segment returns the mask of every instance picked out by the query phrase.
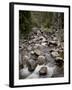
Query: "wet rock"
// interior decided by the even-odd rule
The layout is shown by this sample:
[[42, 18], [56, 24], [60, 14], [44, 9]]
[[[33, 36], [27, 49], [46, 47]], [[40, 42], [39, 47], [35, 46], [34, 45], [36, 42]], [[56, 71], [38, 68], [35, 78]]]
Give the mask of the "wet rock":
[[35, 43], [38, 39], [38, 37], [35, 37], [35, 38], [31, 40]]
[[44, 42], [40, 45], [46, 46], [48, 44]]
[[32, 47], [30, 45], [26, 48], [30, 51], [32, 50]]
[[53, 48], [52, 47], [49, 51], [50, 53], [56, 50]]
[[40, 55], [38, 58], [37, 63], [37, 64], [41, 65], [46, 63], [45, 57]]
[[29, 60], [29, 58], [26, 54], [24, 57], [24, 60]]
[[27, 62], [28, 69], [30, 72], [34, 71], [37, 65], [37, 63], [33, 60], [32, 59]]
[[29, 43], [30, 45], [32, 42], [32, 40], [30, 40]]
[[64, 62], [63, 58], [59, 57], [56, 57], [55, 62], [56, 60], [56, 64], [59, 66], [61, 66], [65, 63]]
[[33, 39], [35, 37], [32, 35], [30, 35], [30, 39]]
[[41, 41], [44, 42], [47, 40], [42, 36], [41, 37], [40, 35], [39, 40], [43, 40]]
[[41, 45], [39, 44], [35, 44], [33, 48], [35, 51], [37, 49], [41, 51], [44, 47], [41, 43]]
[[41, 51], [37, 49], [35, 49], [34, 52], [36, 55], [41, 55]]
[[58, 43], [58, 47], [60, 47], [60, 45], [61, 45], [59, 41], [56, 43]]
[[47, 73], [47, 67], [41, 67], [40, 72], [39, 70], [39, 75], [47, 75], [48, 71]]
[[52, 52], [58, 52], [59, 54], [59, 49], [57, 48], [52, 48], [48, 51], [51, 53]]
[[53, 56], [54, 58], [59, 56], [58, 52], [54, 51], [51, 53], [52, 58]]
[[58, 50], [59, 53], [64, 53], [64, 50]]
[[57, 41], [49, 41], [48, 46], [54, 45], [52, 46], [57, 46]]
[[60, 57], [56, 57], [55, 61], [56, 59], [56, 61], [61, 60], [63, 61], [64, 60]]
[[23, 58], [23, 65], [27, 65], [26, 64], [29, 59], [29, 58], [26, 54]]
[[53, 40], [56, 41], [57, 41], [57, 37], [53, 37]]
[[36, 36], [35, 34], [33, 39], [36, 38], [38, 38], [37, 34]]
[[41, 45], [39, 44], [35, 44], [34, 47], [34, 49], [39, 49]]
[[38, 55], [34, 53], [34, 54], [31, 55], [31, 59], [35, 60], [36, 61], [37, 61]]
[[54, 62], [54, 58], [52, 58], [50, 54], [46, 53], [45, 56], [46, 64], [49, 63], [50, 63]]
[[[19, 46], [19, 51], [21, 54], [19, 57], [19, 69], [21, 70], [19, 70], [21, 78], [23, 79], [24, 78], [43, 78], [41, 77], [45, 78], [43, 77], [47, 78], [45, 77], [51, 77], [58, 66], [58, 70], [57, 68], [58, 72], [57, 70], [56, 73], [59, 72], [59, 67], [60, 69], [64, 62], [63, 60], [64, 48], [63, 42], [58, 41], [59, 39], [57, 38], [55, 33], [52, 34], [52, 33], [49, 34], [48, 30], [46, 33], [44, 30], [42, 31], [41, 32], [39, 28], [33, 28], [33, 30], [33, 31], [29, 33], [31, 33], [28, 40], [27, 41], [27, 38], [25, 42], [23, 38], [22, 42], [21, 40], [19, 45], [20, 47]], [[56, 74], [57, 76], [59, 75], [57, 74]], [[51, 30], [50, 31], [51, 33]]]
[[34, 55], [34, 51], [29, 52], [33, 55]]
[[35, 43], [37, 39], [36, 38], [31, 40], [30, 39], [29, 44]]

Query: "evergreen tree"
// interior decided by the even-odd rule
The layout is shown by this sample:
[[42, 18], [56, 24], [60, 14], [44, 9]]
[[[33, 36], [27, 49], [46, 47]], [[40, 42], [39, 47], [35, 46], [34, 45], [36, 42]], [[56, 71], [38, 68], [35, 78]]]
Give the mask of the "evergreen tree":
[[19, 25], [20, 33], [20, 37], [22, 35], [26, 38], [27, 38], [29, 33], [31, 29], [31, 12], [29, 11], [19, 11]]

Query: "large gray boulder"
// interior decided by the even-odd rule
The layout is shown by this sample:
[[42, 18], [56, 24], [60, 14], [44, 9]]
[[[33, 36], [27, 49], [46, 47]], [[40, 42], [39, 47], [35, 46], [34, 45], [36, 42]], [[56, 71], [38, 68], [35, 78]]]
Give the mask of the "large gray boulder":
[[23, 58], [23, 64], [25, 67], [26, 64], [29, 60], [29, 56], [25, 55]]
[[27, 63], [28, 70], [31, 72], [34, 71], [37, 65], [37, 64], [34, 60], [30, 59]]
[[46, 64], [45, 56], [40, 55], [38, 58], [37, 63], [37, 64], [42, 65], [42, 64]]

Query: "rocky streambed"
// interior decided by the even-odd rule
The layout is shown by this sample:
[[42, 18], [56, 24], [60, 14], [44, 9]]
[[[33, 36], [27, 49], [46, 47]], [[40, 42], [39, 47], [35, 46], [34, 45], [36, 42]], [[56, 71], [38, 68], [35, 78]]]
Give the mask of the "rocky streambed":
[[20, 39], [19, 44], [19, 79], [23, 79], [36, 78], [43, 78], [58, 77], [63, 77], [64, 75], [64, 44], [63, 46], [64, 42], [62, 42], [64, 41], [60, 42], [55, 34], [56, 33], [51, 33], [51, 34], [48, 32], [43, 31], [37, 28], [35, 29], [33, 29], [31, 33], [30, 31], [29, 38], [27, 39]]

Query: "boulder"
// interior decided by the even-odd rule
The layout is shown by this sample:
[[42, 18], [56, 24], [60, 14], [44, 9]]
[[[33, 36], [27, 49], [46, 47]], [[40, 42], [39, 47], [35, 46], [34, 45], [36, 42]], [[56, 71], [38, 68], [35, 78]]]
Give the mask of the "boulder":
[[29, 59], [29, 58], [26, 54], [23, 58], [23, 65], [27, 65], [26, 64]]
[[57, 48], [50, 48], [49, 50], [50, 54], [52, 52], [58, 52], [59, 54], [59, 49]]
[[30, 44], [34, 41], [30, 40], [29, 43]]
[[35, 37], [32, 35], [30, 35], [30, 39], [33, 39]]
[[45, 52], [45, 56], [46, 64], [54, 62], [54, 58], [52, 58], [50, 54], [46, 53]]
[[27, 47], [28, 51], [31, 51], [32, 49], [32, 47], [30, 45]]
[[38, 39], [38, 36], [37, 35], [33, 35], [35, 36], [33, 37]]
[[56, 59], [56, 61], [61, 60], [63, 61], [63, 58], [59, 57], [56, 57], [55, 61]]
[[41, 41], [44, 42], [46, 41], [45, 37], [41, 36], [40, 35], [39, 40], [43, 40]]
[[36, 42], [37, 38], [33, 38], [35, 39], [32, 39], [27, 43], [31, 44]]
[[35, 37], [35, 38], [31, 40], [35, 43], [38, 39], [38, 37]]
[[39, 71], [39, 75], [47, 75], [48, 71], [47, 73], [47, 67], [41, 67], [41, 69]]
[[38, 49], [42, 46], [39, 44], [35, 44], [34, 47], [34, 49]]
[[46, 63], [45, 57], [41, 55], [38, 57], [37, 64], [41, 65]]
[[54, 58], [59, 56], [58, 52], [54, 51], [52, 53], [51, 51], [51, 56], [54, 57]]
[[35, 54], [31, 54], [31, 59], [32, 59], [36, 61], [37, 61], [38, 55], [34, 53]]
[[49, 51], [50, 53], [56, 50], [53, 48], [52, 47]]
[[59, 57], [56, 57], [55, 62], [56, 60], [56, 64], [59, 66], [61, 66], [65, 63], [64, 62], [63, 58]]
[[57, 41], [49, 41], [48, 46], [54, 45], [52, 46], [57, 46]]
[[46, 46], [48, 44], [44, 42], [40, 45]]
[[57, 43], [58, 43], [58, 47], [62, 46], [61, 45], [59, 40]]
[[57, 41], [57, 37], [53, 37], [53, 40], [56, 41]]
[[37, 49], [35, 49], [34, 52], [36, 55], [41, 55], [41, 51]]
[[27, 63], [28, 70], [31, 72], [34, 71], [37, 65], [37, 63], [32, 59], [30, 59]]
[[58, 50], [59, 53], [64, 53], [64, 50]]
[[[40, 45], [40, 44], [35, 44], [33, 48], [35, 51], [37, 49], [41, 51], [44, 47], [42, 44]], [[41, 42], [42, 43], [42, 42]]]
[[32, 56], [34, 53], [34, 51], [29, 52], [31, 53]]

